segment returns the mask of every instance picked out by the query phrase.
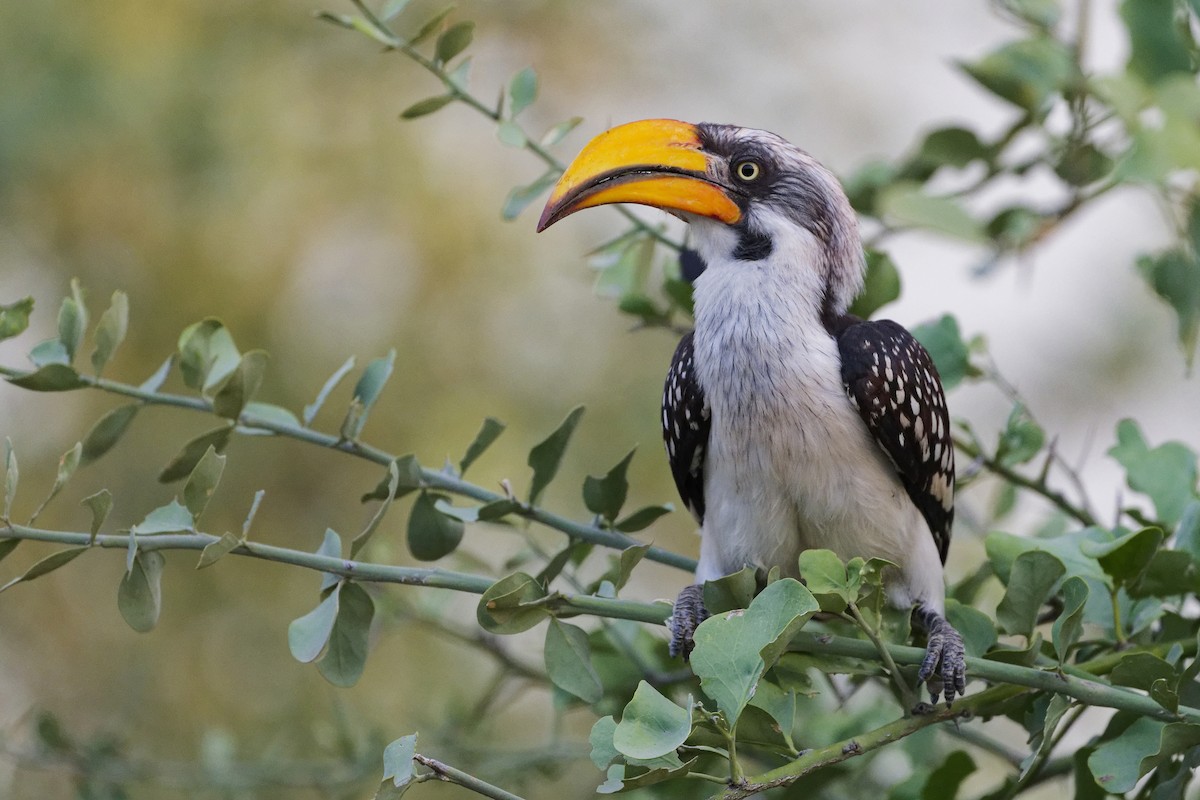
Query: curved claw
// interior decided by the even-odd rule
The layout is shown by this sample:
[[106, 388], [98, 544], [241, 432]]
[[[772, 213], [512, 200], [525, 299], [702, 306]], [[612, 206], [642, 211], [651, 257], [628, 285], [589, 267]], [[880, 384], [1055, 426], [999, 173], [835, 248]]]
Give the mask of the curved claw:
[[684, 588], [675, 600], [671, 617], [667, 621], [667, 626], [671, 633], [669, 652], [672, 657], [681, 657], [687, 662], [694, 647], [693, 635], [696, 629], [709, 615], [703, 601], [703, 585], [694, 584]]
[[918, 680], [927, 684], [934, 705], [938, 700], [940, 695], [944, 693], [947, 707], [951, 705], [954, 698], [965, 694], [966, 677], [965, 648], [961, 635], [944, 617], [930, 610], [924, 610], [922, 615], [928, 631], [928, 641], [925, 655], [918, 673]]

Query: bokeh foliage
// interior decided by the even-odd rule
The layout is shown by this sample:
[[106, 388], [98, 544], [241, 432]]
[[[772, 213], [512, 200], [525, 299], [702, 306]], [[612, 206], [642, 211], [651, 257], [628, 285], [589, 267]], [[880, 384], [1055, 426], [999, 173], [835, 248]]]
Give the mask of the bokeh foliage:
[[[489, 718], [500, 730], [525, 718], [512, 703], [514, 687], [538, 686], [555, 722], [585, 717], [591, 736], [532, 755], [455, 745], [453, 732], [433, 740], [456, 757], [437, 761], [409, 729], [361, 730], [334, 711], [331, 732], [303, 755], [244, 757], [217, 732], [192, 763], [155, 761], [119, 738], [76, 736], [46, 708], [30, 714], [2, 743], [21, 766], [69, 769], [80, 797], [120, 797], [170, 786], [214, 795], [265, 792], [296, 784], [315, 792], [361, 793], [384, 777], [379, 796], [397, 796], [418, 783], [443, 779], [485, 796], [508, 796], [489, 780], [553, 797], [549, 776], [586, 772], [578, 784], [655, 796], [742, 796], [772, 787], [782, 796], [1011, 797], [1072, 780], [1077, 796], [1184, 797], [1200, 754], [1199, 624], [1193, 607], [1200, 580], [1200, 503], [1195, 452], [1180, 441], [1149, 442], [1135, 420], [1122, 420], [1109, 440], [1132, 497], [1106, 522], [1026, 403], [990, 363], [985, 340], [962, 336], [963, 323], [948, 315], [914, 329], [936, 359], [947, 387], [996, 386], [1012, 403], [1004, 421], [957, 420], [963, 491], [984, 474], [1000, 479], [986, 518], [985, 558], [949, 588], [948, 614], [967, 640], [972, 676], [990, 684], [949, 709], [906, 717], [918, 650], [907, 647], [909, 622], [882, 605], [882, 564], [805, 553], [806, 584], [747, 571], [708, 585], [705, 600], [722, 613], [702, 625], [690, 670], [670, 662], [652, 625], [665, 619], [667, 606], [623, 598], [631, 579], [655, 562], [688, 571], [692, 560], [653, 542], [654, 524], [671, 508], [639, 499], [628, 455], [563, 489], [582, 408], [552, 428], [542, 413], [541, 439], [496, 491], [463, 477], [501, 438], [505, 425], [488, 416], [473, 440], [438, 467], [376, 445], [383, 400], [405, 374], [396, 350], [313, 381], [303, 410], [272, 401], [272, 383], [296, 379], [259, 349], [241, 350], [226, 323], [210, 316], [154, 341], [157, 371], [136, 377], [120, 371], [121, 346], [137, 332], [137, 306], [120, 290], [100, 310], [74, 282], [46, 339], [30, 348], [31, 367], [4, 365], [9, 384], [33, 392], [99, 391], [121, 397], [47, 470], [21, 468], [18, 447], [8, 446], [0, 557], [15, 565], [42, 541], [64, 545], [29, 558], [2, 587], [6, 600], [48, 574], [85, 574], [105, 547], [126, 553], [115, 589], [119, 616], [138, 633], [156, 629], [167, 597], [197, 581], [169, 568], [186, 548], [214, 575], [231, 569], [231, 554], [315, 571], [302, 613], [285, 626], [289, 653], [335, 687], [355, 686], [403, 621], [471, 646], [471, 663], [495, 662], [495, 676], [458, 722]], [[1200, 99], [1195, 2], [1127, 0], [1120, 7], [1131, 53], [1121, 72], [1096, 75], [1085, 69], [1087, 2], [1067, 10], [1052, 0], [1008, 0], [993, 4], [1014, 23], [1014, 40], [961, 69], [1011, 111], [1010, 127], [995, 137], [960, 126], [933, 129], [905, 157], [868, 164], [844, 179], [868, 236], [868, 288], [855, 310], [868, 315], [901, 293], [888, 243], [898, 233], [919, 229], [983, 248], [994, 270], [1051, 237], [1065, 221], [1115, 189], [1138, 186], [1158, 197], [1176, 239], [1132, 265], [1175, 314], [1182, 362], [1192, 361], [1200, 322]], [[511, 220], [544, 195], [561, 169], [576, 117], [532, 131], [521, 121], [538, 96], [539, 77], [530, 67], [516, 70], [494, 102], [475, 95], [470, 75], [475, 24], [447, 12], [429, 17], [393, 1], [322, 15], [424, 68], [440, 89], [400, 112], [409, 121], [460, 106], [488, 120], [500, 144], [528, 152], [543, 165], [503, 201], [502, 216]], [[642, 327], [684, 329], [691, 310], [685, 242], [622, 209], [628, 227], [593, 254], [599, 290]], [[276, 440], [295, 443], [297, 458], [362, 462], [355, 488], [323, 472], [312, 493], [369, 504], [366, 517], [309, 515], [313, 548], [259, 541], [262, 472], [228, 470]], [[152, 409], [207, 420], [192, 433], [167, 428], [173, 451], [154, 466], [162, 492], [123, 491], [124, 481], [80, 494], [81, 510], [61, 510], [85, 465], [104, 482], [107, 453], [130, 443]], [[1056, 180], [1053, 202], [996, 201], [994, 187], [1031, 176]], [[29, 327], [33, 302], [24, 298], [0, 308], [0, 337], [13, 338]], [[1018, 493], [1038, 495], [1055, 510], [1039, 529], [1012, 514]], [[465, 540], [515, 539], [501, 562], [482, 560]], [[424, 599], [431, 586], [481, 596], [475, 609]], [[382, 533], [403, 513], [408, 554]], [[113, 509], [130, 498], [139, 510], [112, 521]], [[1097, 728], [1088, 708], [1118, 709]], [[218, 491], [234, 477], [241, 501]], [[248, 593], [246, 603], [272, 604], [270, 594]], [[53, 419], [61, 394], [41, 398]], [[892, 752], [902, 769], [875, 766]], [[236, 338], [260, 342], [253, 327]], [[811, 623], [817, 609], [835, 619]]]

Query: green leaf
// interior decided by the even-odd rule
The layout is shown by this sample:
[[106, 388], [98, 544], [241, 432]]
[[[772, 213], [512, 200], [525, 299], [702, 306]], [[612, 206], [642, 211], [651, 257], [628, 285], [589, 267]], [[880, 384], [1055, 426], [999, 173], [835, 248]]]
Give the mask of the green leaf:
[[21, 540], [19, 539], [0, 539], [0, 561], [2, 561], [20, 544]]
[[580, 628], [552, 618], [547, 628], [544, 650], [545, 667], [551, 682], [559, 688], [591, 704], [597, 703], [603, 696], [603, 687], [592, 663], [587, 634]]
[[[672, 303], [688, 316], [694, 316], [694, 303], [693, 288], [691, 284], [685, 280], [666, 277], [663, 283], [663, 291], [670, 299]], [[868, 287], [863, 294], [869, 294], [872, 290]], [[867, 277], [868, 282], [874, 280], [869, 273]]]
[[1082, 632], [1084, 609], [1089, 596], [1088, 584], [1079, 576], [1071, 576], [1065, 580], [1062, 586], [1063, 608], [1052, 627], [1052, 641], [1060, 663], [1066, 662], [1070, 648], [1077, 642]]
[[1041, 112], [1053, 96], [1062, 91], [1076, 77], [1071, 55], [1064, 44], [1048, 36], [1038, 37], [1011, 43], [991, 53], [975, 64], [961, 64], [962, 69], [989, 91], [1021, 108], [1031, 112]]
[[969, 605], [964, 604], [952, 598], [946, 598], [946, 618], [957, 631], [962, 635], [967, 655], [978, 658], [986, 654], [997, 642], [998, 636], [995, 626], [987, 614]]
[[524, 132], [520, 126], [514, 122], [506, 119], [498, 124], [496, 132], [498, 141], [506, 146], [516, 148], [522, 148], [527, 144], [528, 140]]
[[1154, 683], [1161, 679], [1166, 679], [1173, 687], [1178, 681], [1179, 677], [1174, 667], [1166, 661], [1150, 653], [1128, 653], [1116, 664], [1110, 675], [1111, 683], [1149, 691]]
[[198, 519], [202, 514], [218, 484], [226, 461], [225, 457], [217, 454], [211, 444], [191, 472], [183, 492], [184, 504], [194, 519]]
[[584, 120], [582, 117], [572, 117], [551, 127], [543, 136], [540, 141], [540, 145], [544, 148], [549, 148], [555, 145], [561, 141]]
[[1156, 528], [1145, 528], [1106, 543], [1096, 542], [1087, 542], [1080, 548], [1084, 555], [1097, 559], [1104, 572], [1113, 578], [1115, 585], [1120, 586], [1134, 583], [1146, 568], [1160, 545], [1163, 537], [1162, 531]]
[[1137, 719], [1118, 736], [1100, 744], [1088, 759], [1088, 765], [1098, 785], [1110, 793], [1121, 794], [1132, 790], [1140, 778], [1172, 756], [1200, 744], [1200, 725], [1185, 723], [1168, 723], [1143, 717]]
[[591, 746], [590, 757], [593, 764], [600, 770], [604, 770], [614, 761], [622, 756], [613, 745], [613, 736], [617, 726], [617, 721], [610, 715], [597, 720], [589, 733], [589, 742]]
[[[760, 680], [754, 695], [750, 700], [749, 707], [756, 707], [767, 713], [773, 722], [779, 735], [788, 748], [794, 749], [793, 732], [798, 719], [797, 692], [794, 688], [784, 689], [767, 680]], [[739, 739], [745, 734], [746, 713], [743, 712], [738, 731]]]
[[1020, 249], [1032, 243], [1047, 223], [1040, 212], [1024, 206], [1012, 206], [999, 211], [987, 224], [986, 232], [1001, 249]]
[[514, 119], [524, 110], [534, 102], [537, 96], [538, 82], [536, 73], [532, 67], [526, 67], [514, 75], [508, 84], [509, 104], [509, 118]]
[[208, 567], [242, 545], [244, 543], [242, 539], [230, 532], [226, 532], [217, 539], [204, 547], [196, 566], [197, 570]]
[[88, 507], [92, 515], [92, 520], [89, 531], [89, 545], [93, 544], [100, 529], [111, 510], [113, 503], [111, 494], [108, 489], [103, 489], [81, 500], [80, 504]]
[[753, 695], [760, 678], [774, 663], [793, 636], [820, 607], [813, 595], [797, 581], [786, 577], [767, 586], [743, 613], [734, 612], [711, 617], [703, 622], [695, 632], [691, 664], [706, 694], [716, 702], [731, 728]]
[[241, 416], [241, 424], [236, 428], [237, 432], [247, 435], [272, 436], [277, 434], [268, 425], [295, 428], [301, 427], [299, 419], [291, 410], [278, 405], [262, 402], [252, 401], [245, 404]]
[[0, 519], [6, 520], [10, 518], [11, 511], [19, 481], [19, 470], [14, 448], [10, 437], [5, 437], [5, 467], [6, 471], [3, 515]]
[[439, 36], [435, 49], [435, 60], [445, 63], [457, 56], [469, 46], [473, 38], [475, 23], [470, 21], [463, 21], [452, 26]]
[[[414, 455], [408, 454], [397, 458], [394, 462], [398, 476], [397, 486], [393, 498], [399, 498], [417, 489], [422, 488], [422, 473], [421, 468]], [[391, 481], [391, 464], [380, 481], [372, 491], [361, 496], [360, 501], [364, 503], [373, 500], [384, 500], [393, 494], [390, 487]]]
[[54, 498], [59, 494], [79, 466], [82, 449], [82, 443], [77, 444], [60, 457], [55, 481], [49, 493], [30, 517], [29, 524], [33, 523]]
[[190, 511], [175, 499], [169, 503], [152, 510], [143, 520], [131, 528], [131, 533], [135, 536], [169, 533], [190, 532], [194, 530], [194, 519]]
[[176, 359], [176, 355], [172, 353], [151, 376], [138, 387], [142, 391], [153, 393], [158, 391], [165, 382]]
[[410, 550], [415, 558], [426, 561], [432, 561], [442, 558], [455, 550], [461, 542], [464, 531], [463, 522], [439, 511], [435, 505], [438, 500], [447, 499], [442, 496], [423, 491], [413, 504], [407, 527], [407, 537]]
[[1017, 557], [1022, 553], [1034, 550], [1048, 552], [1060, 560], [1067, 568], [1066, 575], [1076, 575], [1096, 583], [1091, 589], [1096, 590], [1096, 586], [1107, 587], [1112, 584], [1096, 560], [1085, 555], [1080, 551], [1089, 541], [1110, 540], [1111, 533], [1106, 530], [1094, 527], [1075, 531], [1052, 538], [1028, 538], [997, 531], [989, 533], [985, 541], [985, 548], [996, 574], [1006, 585], [1009, 581], [1012, 568]]
[[849, 308], [848, 312], [867, 320], [881, 307], [897, 299], [901, 291], [901, 282], [899, 273], [890, 256], [885, 252], [871, 248], [866, 250], [867, 269], [863, 291], [857, 296]]
[[308, 663], [316, 659], [324, 649], [329, 639], [337, 614], [341, 589], [341, 584], [315, 608], [307, 614], [290, 622], [288, 630], [288, 639], [289, 649], [293, 657], [301, 663]]
[[642, 324], [649, 326], [664, 325], [669, 322], [669, 317], [666, 309], [662, 307], [653, 299], [643, 293], [630, 293], [620, 298], [618, 308], [622, 313], [637, 317], [641, 320]]
[[641, 759], [653, 759], [673, 752], [686, 741], [691, 731], [691, 697], [687, 707], [681, 707], [665, 697], [645, 681], [640, 681], [633, 696], [622, 712], [622, 718], [613, 731], [613, 745], [618, 752], [630, 758]]
[[560, 173], [552, 168], [530, 184], [515, 187], [509, 192], [502, 209], [502, 218], [507, 221], [515, 220], [525, 209], [553, 186], [558, 179]]
[[455, 95], [451, 94], [437, 96], [430, 97], [415, 103], [406, 108], [400, 115], [401, 119], [410, 120], [425, 116], [434, 113], [455, 100]]
[[95, 346], [90, 360], [98, 377], [126, 336], [128, 327], [128, 300], [125, 292], [117, 291], [112, 294], [111, 304], [101, 317], [93, 337]]
[[578, 406], [571, 411], [557, 429], [530, 451], [527, 462], [533, 471], [528, 502], [535, 505], [544, 490], [556, 475], [562, 458], [572, 434], [584, 411], [584, 406]]
[[1113, 171], [1114, 163], [1110, 157], [1090, 142], [1081, 142], [1067, 149], [1055, 166], [1055, 171], [1064, 181], [1075, 186], [1085, 186], [1101, 179]]
[[221, 382], [238, 367], [241, 357], [228, 330], [221, 321], [215, 318], [207, 318], [187, 327], [180, 335], [178, 345], [180, 370], [186, 385], [193, 389], [206, 393]]
[[118, 589], [118, 608], [123, 618], [130, 627], [137, 632], [144, 633], [151, 631], [156, 626], [161, 610], [161, 577], [165, 560], [161, 553], [154, 551], [136, 553], [131, 569], [123, 576]]
[[71, 279], [72, 296], [64, 299], [60, 308], [58, 319], [58, 337], [67, 355], [67, 364], [73, 362], [86, 332], [89, 320], [89, 316], [84, 302], [82, 289], [77, 279]]
[[386, 480], [387, 486], [386, 493], [382, 499], [381, 505], [363, 530], [352, 540], [350, 552], [352, 559], [364, 547], [378, 528], [391, 504], [397, 495], [400, 479], [400, 474], [398, 462], [394, 460], [388, 464], [388, 471]]
[[519, 510], [522, 505], [517, 501], [508, 498], [497, 500], [482, 506], [478, 509], [477, 516], [478, 521], [485, 522], [494, 522], [500, 520], [509, 514]]
[[409, 43], [414, 45], [422, 41], [439, 29], [443, 22], [453, 11], [455, 7], [451, 5], [426, 22], [418, 32], [414, 36], [409, 39]]
[[1120, 14], [1129, 33], [1131, 49], [1128, 69], [1152, 83], [1174, 72], [1192, 73], [1192, 60], [1186, 40], [1181, 36], [1176, 18], [1177, 4], [1171, 0], [1124, 0], [1120, 7]]
[[755, 567], [744, 567], [742, 570], [704, 583], [703, 594], [706, 609], [713, 615], [732, 610], [748, 608], [758, 591], [758, 584]]
[[645, 506], [613, 524], [616, 530], [626, 533], [632, 533], [640, 531], [648, 527], [661, 517], [672, 512], [675, 508], [670, 504]]
[[468, 56], [461, 61], [447, 76], [450, 83], [456, 89], [465, 94], [469, 86], [469, 74], [472, 62], [472, 57]]
[[799, 569], [808, 590], [818, 602], [823, 612], [834, 613], [844, 611], [849, 603], [857, 600], [859, 585], [850, 586], [845, 564], [831, 551], [826, 549], [810, 549], [802, 552], [799, 557]]
[[481, 627], [490, 632], [507, 634], [520, 632], [530, 629], [549, 616], [549, 611], [541, 606], [521, 607], [525, 604], [538, 601], [546, 597], [545, 589], [530, 575], [518, 572], [500, 579], [484, 593], [477, 607], [477, 619]]
[[[655, 767], [635, 775], [624, 775], [624, 767], [616, 766], [608, 771], [608, 777], [610, 781], [614, 779], [615, 769], [619, 769], [623, 772], [620, 777], [620, 791], [629, 791], [655, 785], [689, 773], [699, 758], [695, 757], [685, 763], [679, 760], [677, 756], [671, 756], [679, 764], [669, 767]], [[597, 793], [608, 793], [602, 787], [597, 788]], [[608, 782], [603, 786], [609, 786]]]
[[1043, 28], [1051, 28], [1058, 22], [1062, 15], [1059, 0], [1004, 0], [1004, 5], [1023, 19]]
[[1130, 596], [1137, 599], [1146, 598], [1162, 598], [1200, 592], [1200, 569], [1187, 552], [1161, 549], [1154, 553], [1148, 565], [1134, 583], [1126, 587]]
[[369, 632], [374, 613], [374, 602], [366, 590], [355, 583], [343, 583], [337, 613], [325, 653], [317, 663], [318, 670], [330, 683], [343, 688], [353, 686], [359, 679], [364, 669], [369, 647]]
[[[321, 545], [316, 551], [316, 555], [337, 559], [342, 558], [342, 546], [340, 537], [332, 528], [327, 528]], [[322, 573], [321, 592], [324, 592], [339, 583], [341, 576], [333, 573]]]
[[40, 342], [29, 352], [29, 358], [36, 367], [40, 367], [50, 364], [58, 364], [70, 366], [70, 357], [61, 341], [56, 338]]
[[962, 339], [956, 318], [948, 314], [935, 321], [915, 326], [912, 330], [912, 334], [926, 349], [934, 362], [945, 390], [949, 391], [960, 383], [963, 378], [975, 374], [969, 362], [969, 349]]
[[459, 464], [459, 475], [465, 474], [467, 470], [505, 430], [505, 424], [499, 420], [488, 416], [483, 422], [482, 426], [467, 450]]
[[1028, 462], [1039, 453], [1045, 441], [1045, 434], [1041, 427], [1029, 414], [1026, 408], [1018, 402], [1012, 410], [1000, 435], [996, 450], [996, 459], [1006, 466], [1013, 466]]
[[24, 573], [0, 587], [0, 593], [19, 583], [31, 581], [55, 570], [65, 565], [89, 549], [88, 545], [65, 548], [52, 553], [36, 562]]
[[1200, 259], [1191, 253], [1176, 248], [1154, 256], [1140, 256], [1137, 263], [1139, 270], [1158, 296], [1167, 302], [1176, 313], [1179, 342], [1183, 345], [1189, 364], [1194, 356], [1198, 334], [1200, 334]]
[[333, 390], [355, 365], [355, 359], [352, 355], [335, 371], [325, 383], [312, 403], [305, 406], [302, 413], [302, 417], [304, 426], [309, 426]]
[[121, 438], [141, 407], [141, 403], [130, 403], [116, 408], [108, 412], [95, 423], [85, 437], [82, 443], [81, 463], [86, 465], [98, 459], [108, 452]]
[[225, 380], [213, 398], [213, 410], [219, 416], [235, 420], [239, 418], [247, 403], [251, 401], [261, 386], [269, 354], [262, 350], [253, 350], [242, 356], [237, 367]]
[[588, 510], [611, 522], [615, 520], [626, 500], [628, 485], [626, 476], [628, 467], [636, 451], [636, 447], [602, 477], [588, 476], [583, 485], [583, 499]]
[[920, 795], [920, 800], [955, 800], [964, 781], [977, 770], [977, 766], [971, 757], [967, 752], [959, 750], [951, 753], [935, 768], [930, 772]]
[[618, 562], [618, 573], [613, 581], [614, 587], [617, 591], [621, 590], [628, 582], [634, 569], [641, 561], [650, 548], [650, 544], [634, 545], [622, 550]]
[[34, 391], [50, 392], [67, 391], [85, 387], [87, 384], [71, 366], [58, 363], [48, 363], [34, 371], [20, 376], [6, 378], [8, 382], [18, 387]]
[[1033, 731], [1030, 742], [1033, 747], [1033, 752], [1021, 762], [1018, 780], [1024, 780], [1034, 770], [1038, 769], [1053, 746], [1055, 733], [1062, 718], [1072, 708], [1072, 700], [1064, 695], [1055, 694], [1049, 700], [1045, 707], [1044, 717], [1040, 728]]
[[393, 348], [387, 356], [373, 360], [365, 369], [355, 387], [350, 407], [341, 427], [341, 437], [348, 441], [356, 441], [366, 423], [370, 411], [377, 400], [393, 371], [396, 352]]
[[1200, 499], [1196, 499], [1189, 502], [1182, 512], [1180, 520], [1175, 532], [1175, 547], [1189, 554], [1195, 563], [1200, 564]]
[[16, 302], [8, 305], [0, 305], [0, 341], [15, 337], [28, 328], [30, 316], [34, 306], [34, 301], [32, 297], [26, 297]]
[[384, 767], [383, 781], [391, 780], [394, 786], [401, 787], [408, 783], [414, 776], [414, 760], [417, 734], [415, 733], [400, 738], [393, 741], [386, 746], [383, 757]]
[[945, 196], [928, 195], [919, 183], [902, 181], [890, 185], [880, 190], [878, 204], [881, 214], [889, 218], [892, 224], [899, 226], [923, 228], [967, 241], [978, 242], [984, 238], [981, 224], [968, 213], [955, 199]]
[[233, 429], [232, 425], [224, 425], [205, 433], [188, 442], [176, 456], [162, 469], [157, 480], [162, 483], [171, 483], [188, 476], [203, 457], [210, 447], [218, 454], [223, 453], [230, 439]]
[[405, 9], [412, 0], [387, 0], [382, 6], [378, 16], [381, 21], [387, 22], [399, 16]]
[[947, 127], [932, 131], [926, 135], [918, 151], [918, 160], [933, 166], [951, 166], [957, 168], [962, 168], [977, 160], [986, 160], [990, 155], [989, 148], [981, 142], [973, 131], [959, 127]]
[[1019, 555], [1013, 564], [1005, 595], [996, 610], [996, 619], [1004, 632], [1031, 637], [1042, 605], [1049, 595], [1054, 586], [1067, 570], [1058, 558], [1044, 551], [1032, 550]]

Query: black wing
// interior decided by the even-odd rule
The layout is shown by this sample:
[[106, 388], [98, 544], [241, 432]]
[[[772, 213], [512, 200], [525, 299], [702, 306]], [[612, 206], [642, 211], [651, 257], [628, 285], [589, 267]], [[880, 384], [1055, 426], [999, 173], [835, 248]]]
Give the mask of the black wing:
[[872, 322], [852, 321], [838, 335], [843, 383], [848, 394], [875, 440], [891, 460], [907, 493], [927, 521], [943, 563], [948, 552], [954, 511], [954, 451], [948, 412], [940, 379], [928, 352], [901, 325], [889, 320]]
[[673, 476], [681, 498], [688, 509], [699, 523], [703, 524], [705, 509], [703, 468], [710, 428], [710, 412], [695, 373], [693, 355], [693, 333], [689, 332], [684, 335], [676, 349], [666, 379], [662, 401], [663, 436]]

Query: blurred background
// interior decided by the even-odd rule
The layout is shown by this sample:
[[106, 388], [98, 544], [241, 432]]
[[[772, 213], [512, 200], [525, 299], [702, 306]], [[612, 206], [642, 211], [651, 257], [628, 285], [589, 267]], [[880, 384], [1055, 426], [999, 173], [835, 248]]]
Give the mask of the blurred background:
[[[130, 335], [106, 375], [139, 384], [170, 354], [181, 329], [206, 315], [220, 315], [242, 349], [265, 348], [272, 358], [261, 399], [299, 410], [350, 354], [365, 362], [396, 347], [396, 372], [364, 431], [366, 441], [434, 466], [461, 455], [486, 415], [501, 418], [509, 430], [471, 471], [477, 484], [527, 486], [526, 453], [578, 403], [589, 407], [546, 506], [585, 519], [578, 488], [585, 474], [602, 474], [636, 444], [630, 507], [676, 500], [657, 429], [659, 392], [675, 338], [663, 331], [631, 332], [630, 320], [595, 293], [585, 254], [623, 228], [615, 213], [584, 214], [537, 237], [533, 231], [538, 204], [512, 224], [499, 217], [507, 191], [543, 171], [530, 154], [501, 145], [490, 122], [458, 104], [412, 123], [398, 120], [400, 110], [440, 89], [429, 75], [364, 38], [314, 20], [313, 10], [351, 11], [348, 3], [104, 2], [0, 3], [0, 302], [36, 297], [33, 330], [0, 346], [0, 363], [21, 367], [32, 344], [53, 334], [55, 311], [73, 276], [83, 281], [95, 320], [118, 288], [130, 295]], [[422, 732], [421, 750], [436, 754], [494, 675], [492, 662], [397, 616], [383, 620], [362, 682], [340, 691], [288, 655], [286, 625], [316, 604], [317, 577], [299, 570], [234, 558], [196, 574], [192, 554], [168, 554], [162, 620], [152, 634], [134, 634], [119, 617], [114, 598], [124, 559], [97, 551], [43, 580], [0, 594], [0, 727], [14, 750], [42, 711], [55, 715], [67, 736], [101, 745], [111, 739], [137, 760], [166, 764], [269, 760], [320, 765], [349, 738]], [[522, 119], [534, 134], [574, 114], [586, 121], [556, 149], [564, 159], [609, 125], [650, 116], [733, 123], [776, 130], [845, 175], [873, 157], [896, 157], [932, 126], [966, 122], [993, 135], [1013, 114], [954, 68], [1014, 36], [984, 2], [832, 3], [466, 1], [455, 17], [477, 21], [472, 89], [487, 99], [527, 64], [541, 75], [541, 97]], [[1138, 278], [1132, 259], [1166, 240], [1161, 215], [1148, 196], [1120, 190], [1096, 204], [1023, 260], [976, 276], [984, 254], [925, 234], [898, 238], [888, 246], [904, 279], [904, 295], [881, 313], [909, 326], [951, 311], [967, 336], [986, 335], [996, 362], [1088, 483], [1102, 513], [1116, 504], [1120, 475], [1106, 455], [1117, 419], [1137, 415], [1151, 444], [1175, 438], [1200, 447], [1199, 391], [1173, 341], [1175, 319]], [[357, 501], [380, 477], [368, 463], [283, 441], [236, 439], [205, 529], [237, 530], [256, 489], [267, 490], [253, 538], [312, 551], [328, 526], [351, 538], [374, 511]], [[77, 500], [105, 486], [117, 500], [107, 530], [130, 526], [178, 491], [154, 478], [183, 442], [213, 425], [209, 418], [158, 408], [145, 411], [113, 453], [80, 473], [39, 522], [46, 527], [80, 531], [89, 519]], [[0, 435], [13, 438], [23, 479], [15, 517], [26, 517], [53, 481], [55, 463], [116, 400], [98, 393], [40, 395], [0, 386]], [[534, 690], [456, 743], [488, 778], [489, 748], [541, 748], [551, 703]], [[0, 755], [0, 797], [58, 797], [71, 793], [70, 771]], [[952, 412], [987, 432], [1000, 428], [1011, 406], [994, 388], [964, 386], [951, 396]], [[985, 483], [963, 495], [951, 579], [978, 563], [981, 533], [970, 522], [991, 498]], [[1099, 69], [1124, 62], [1113, 2], [1096, 2], [1091, 54]], [[559, 776], [520, 787], [536, 798], [589, 795], [599, 776], [586, 762]], [[689, 576], [648, 564], [625, 594], [641, 599], [673, 596]], [[388, 593], [473, 624], [473, 599], [394, 587]], [[469, 529], [464, 556], [498, 567], [517, 545], [493, 530]], [[675, 512], [644, 534], [659, 545], [695, 555], [691, 518]], [[377, 556], [406, 563], [401, 509], [385, 521]], [[0, 567], [5, 581], [48, 551], [26, 544]], [[350, 384], [332, 397], [316, 426], [336, 431]], [[577, 711], [557, 741], [583, 743], [593, 717]], [[263, 791], [253, 796], [336, 796], [351, 783], [328, 789]], [[438, 8], [418, 0], [406, 17], [418, 22]], [[193, 795], [149, 784], [140, 797]], [[1035, 523], [1045, 510], [1031, 502], [1022, 512]], [[1015, 190], [1037, 198], [1037, 176]], [[414, 793], [457, 797], [449, 786]]]

